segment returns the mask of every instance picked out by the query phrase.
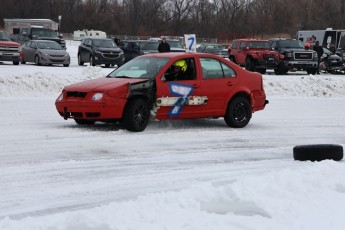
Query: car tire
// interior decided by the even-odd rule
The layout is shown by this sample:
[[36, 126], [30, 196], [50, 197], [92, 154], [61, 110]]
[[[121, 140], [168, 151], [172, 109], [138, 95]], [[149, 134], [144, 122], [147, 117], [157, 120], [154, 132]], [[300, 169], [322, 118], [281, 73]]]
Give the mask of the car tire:
[[40, 66], [41, 64], [39, 60], [39, 56], [37, 54], [34, 59], [36, 65]]
[[255, 65], [254, 61], [250, 58], [247, 58], [245, 64], [245, 69], [249, 71], [254, 71], [255, 69]]
[[334, 144], [318, 144], [314, 145], [303, 145], [295, 146], [293, 149], [293, 156], [295, 160], [304, 161], [320, 161], [329, 159], [332, 160], [339, 161], [343, 159], [343, 146]]
[[19, 60], [18, 62], [14, 61], [13, 64], [14, 65], [19, 65]]
[[64, 67], [69, 67], [69, 64], [63, 64]]
[[140, 132], [144, 130], [146, 127], [149, 121], [150, 113], [147, 103], [142, 99], [135, 99], [129, 101], [126, 106], [125, 109], [123, 116], [123, 123], [126, 129], [130, 131], [136, 132]]
[[280, 64], [277, 69], [274, 69], [275, 75], [286, 75], [288, 73], [288, 69], [283, 66], [285, 65], [281, 64]]
[[78, 65], [82, 66], [83, 64], [84, 66], [84, 63], [81, 58], [81, 56], [82, 55], [78, 54]]
[[317, 69], [313, 68], [315, 69], [307, 69], [306, 71], [309, 76], [311, 74], [314, 75], [317, 73]]
[[95, 64], [94, 59], [92, 55], [90, 55], [89, 62], [90, 62], [90, 66], [95, 66]]
[[91, 125], [95, 124], [95, 121], [91, 120], [81, 119], [74, 119], [77, 124], [80, 125]]
[[23, 59], [21, 62], [21, 64], [26, 64], [26, 61]]
[[242, 97], [236, 97], [232, 99], [228, 105], [224, 119], [226, 123], [229, 127], [236, 128], [242, 128], [246, 126], [249, 122], [252, 116], [252, 111], [251, 106], [249, 102], [246, 98]]
[[105, 67], [108, 68], [110, 67], [110, 64], [105, 64]]

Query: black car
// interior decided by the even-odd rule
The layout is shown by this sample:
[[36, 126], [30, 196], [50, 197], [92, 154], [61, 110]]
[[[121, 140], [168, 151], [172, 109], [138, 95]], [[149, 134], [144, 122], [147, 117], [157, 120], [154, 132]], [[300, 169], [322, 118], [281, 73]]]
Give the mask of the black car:
[[125, 58], [124, 53], [115, 43], [112, 39], [102, 38], [85, 38], [81, 43], [78, 48], [78, 64], [81, 65], [88, 62], [90, 63], [90, 66], [102, 65], [103, 63], [107, 67], [115, 65], [120, 66], [125, 62]]
[[197, 52], [204, 53], [209, 53], [214, 54], [220, 56], [224, 58], [228, 58], [228, 56], [229, 56], [227, 47], [224, 47], [224, 45], [218, 44], [202, 44], [197, 48]]
[[125, 58], [125, 62], [127, 62], [132, 59], [138, 56], [142, 55], [141, 48], [146, 41], [147, 40], [124, 40], [123, 42], [122, 40], [123, 46], [119, 47], [124, 51]]

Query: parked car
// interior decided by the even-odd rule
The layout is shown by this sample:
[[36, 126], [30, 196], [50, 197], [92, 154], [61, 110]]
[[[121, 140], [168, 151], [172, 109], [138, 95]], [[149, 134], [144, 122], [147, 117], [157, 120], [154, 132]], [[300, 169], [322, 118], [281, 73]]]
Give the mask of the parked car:
[[70, 64], [70, 55], [61, 45], [54, 41], [48, 40], [30, 40], [20, 47], [20, 56], [21, 64], [25, 64], [27, 62], [33, 62], [37, 65], [44, 65], [61, 64], [65, 67], [68, 67]]
[[196, 51], [198, 52], [205, 53], [209, 53], [217, 55], [224, 58], [228, 58], [228, 51], [223, 45], [217, 44], [201, 44], [197, 49]]
[[90, 66], [102, 65], [103, 63], [107, 67], [116, 65], [121, 66], [125, 61], [124, 52], [115, 44], [114, 40], [105, 38], [87, 38], [82, 41], [78, 48], [78, 52], [77, 56], [79, 65], [84, 65], [84, 63], [90, 63]]
[[254, 39], [237, 39], [232, 41], [232, 45], [229, 59], [235, 63], [239, 65], [243, 66], [249, 71], [256, 71], [262, 74], [266, 73], [266, 69], [272, 69], [277, 70], [283, 60], [284, 56], [277, 52], [271, 49], [270, 43], [268, 40]]
[[19, 57], [19, 50], [20, 44], [16, 42], [11, 41], [9, 37], [5, 32], [1, 31], [0, 32], [0, 62], [3, 61], [8, 61], [13, 62], [13, 65], [18, 65], [20, 60]]
[[[59, 115], [65, 119], [74, 119], [77, 124], [84, 125], [93, 125], [96, 121], [107, 122], [121, 122], [127, 130], [139, 132], [145, 129], [149, 121], [150, 116], [157, 120], [203, 118], [212, 118], [223, 117], [227, 125], [234, 128], [243, 128], [248, 124], [254, 112], [264, 109], [267, 102], [261, 74], [247, 71], [230, 61], [215, 55], [202, 53], [158, 53], [139, 56], [113, 71], [106, 77], [87, 81], [66, 86], [56, 100], [55, 104]], [[184, 77], [177, 80], [168, 80], [175, 75], [178, 69], [182, 70]]]
[[159, 41], [149, 40], [146, 41], [146, 42], [142, 44], [141, 51], [142, 54], [159, 53], [158, 52]]
[[332, 53], [331, 51], [323, 47], [324, 53], [321, 57], [320, 64], [320, 71], [327, 73], [335, 74], [338, 73], [344, 73], [345, 69], [345, 64], [343, 58], [337, 54]]
[[132, 59], [138, 56], [142, 55], [141, 49], [142, 43], [143, 45], [145, 41], [141, 40], [124, 40], [123, 42], [122, 40], [123, 46], [119, 47], [123, 50], [125, 58], [125, 62], [127, 62]]
[[303, 42], [299, 40], [294, 39], [280, 38], [272, 38], [269, 39], [272, 48], [284, 56], [283, 60], [275, 71], [275, 74], [279, 75], [286, 74], [290, 70], [303, 70], [307, 72], [307, 74], [316, 74], [317, 70], [317, 53], [312, 50], [306, 50]]

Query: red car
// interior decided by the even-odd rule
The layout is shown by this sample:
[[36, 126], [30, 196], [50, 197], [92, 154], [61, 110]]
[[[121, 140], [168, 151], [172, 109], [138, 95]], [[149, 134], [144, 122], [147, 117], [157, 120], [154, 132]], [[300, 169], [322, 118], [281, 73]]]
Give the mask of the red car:
[[145, 130], [151, 115], [157, 120], [223, 117], [228, 126], [236, 128], [246, 127], [252, 117], [252, 113], [264, 109], [267, 102], [261, 74], [244, 70], [239, 66], [227, 60], [215, 55], [203, 53], [158, 53], [140, 56], [130, 61], [112, 72], [106, 77], [74, 84], [63, 88], [61, 95], [56, 99], [55, 105], [58, 112], [65, 119], [71, 118], [75, 120], [77, 124], [90, 125], [97, 121], [106, 122], [121, 122], [127, 130], [139, 132]]

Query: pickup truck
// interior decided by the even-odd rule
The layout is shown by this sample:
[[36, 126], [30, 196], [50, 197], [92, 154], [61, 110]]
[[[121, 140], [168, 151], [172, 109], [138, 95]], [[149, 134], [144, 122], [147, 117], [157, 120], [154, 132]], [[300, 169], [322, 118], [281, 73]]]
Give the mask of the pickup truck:
[[8, 35], [4, 32], [0, 31], [0, 62], [3, 61], [9, 61], [13, 62], [14, 65], [18, 65], [19, 63], [19, 48], [20, 44], [15, 42], [11, 41]]
[[53, 30], [48, 28], [38, 27], [24, 27], [19, 30], [19, 33], [10, 35], [11, 40], [21, 44], [23, 44], [30, 40], [50, 40], [54, 41], [58, 43], [65, 49], [66, 49], [66, 43], [64, 39], [63, 40], [62, 35], [58, 36], [56, 32]]

